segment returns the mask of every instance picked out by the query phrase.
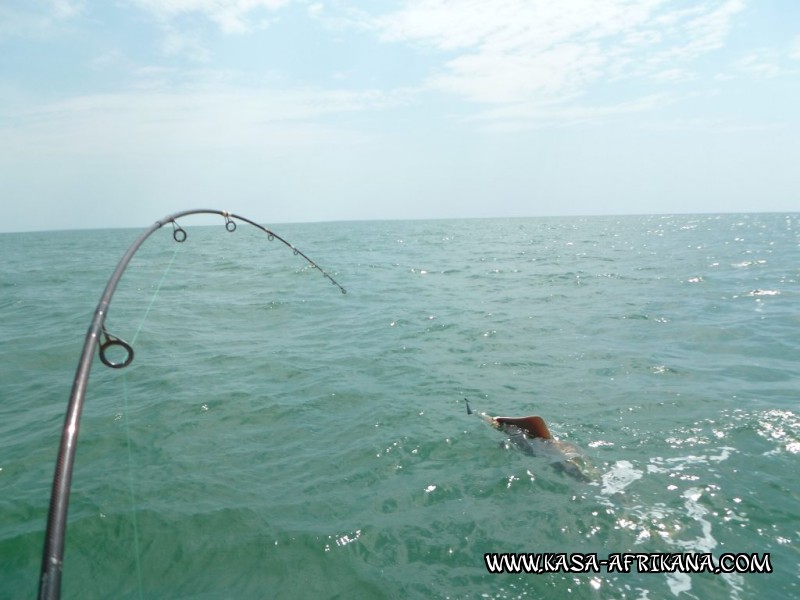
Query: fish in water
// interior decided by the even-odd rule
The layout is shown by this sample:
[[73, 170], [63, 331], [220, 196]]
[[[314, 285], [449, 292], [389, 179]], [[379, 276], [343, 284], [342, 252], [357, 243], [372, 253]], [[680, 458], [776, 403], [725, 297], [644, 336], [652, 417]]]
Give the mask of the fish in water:
[[[489, 416], [485, 413], [476, 413], [495, 428], [500, 430], [508, 435], [505, 445], [514, 445], [526, 454], [545, 457], [549, 460], [554, 468], [580, 480], [588, 482], [593, 480], [588, 473], [590, 468], [585, 458], [585, 453], [577, 446], [569, 442], [556, 439], [550, 432], [544, 420], [538, 416], [516, 417]], [[473, 413], [466, 397], [468, 415]]]

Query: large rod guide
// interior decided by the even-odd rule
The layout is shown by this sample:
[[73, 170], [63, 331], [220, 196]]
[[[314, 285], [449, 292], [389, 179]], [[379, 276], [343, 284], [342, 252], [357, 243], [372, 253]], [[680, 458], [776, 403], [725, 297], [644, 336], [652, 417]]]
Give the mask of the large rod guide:
[[[95, 352], [98, 348], [102, 363], [114, 368], [123, 368], [133, 360], [133, 350], [129, 344], [107, 333], [104, 326], [111, 300], [123, 273], [136, 252], [150, 235], [165, 225], [172, 224], [175, 242], [186, 241], [187, 233], [177, 224], [176, 219], [194, 214], [217, 214], [225, 218], [225, 227], [230, 232], [236, 231], [236, 220], [250, 224], [265, 232], [270, 240], [277, 239], [300, 255], [344, 293], [345, 289], [334, 279], [307, 256], [283, 238], [266, 228], [246, 218], [224, 211], [209, 209], [195, 209], [176, 213], [156, 222], [140, 235], [126, 251], [109, 280], [97, 306], [90, 326], [88, 330], [74, 379], [63, 428], [52, 488], [39, 585], [39, 599], [44, 600], [59, 599], [69, 497], [81, 415], [89, 376]], [[113, 362], [107, 358], [105, 350], [110, 346], [120, 346], [128, 353], [121, 362]]]

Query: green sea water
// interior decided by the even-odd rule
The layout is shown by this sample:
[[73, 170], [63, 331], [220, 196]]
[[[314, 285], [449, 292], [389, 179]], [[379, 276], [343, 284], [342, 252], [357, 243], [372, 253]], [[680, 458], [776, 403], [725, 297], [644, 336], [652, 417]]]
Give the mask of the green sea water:
[[[95, 360], [83, 415], [70, 506], [62, 588], [63, 598], [360, 598], [791, 599], [800, 592], [800, 214], [755, 214], [302, 224], [272, 227], [332, 274], [349, 291], [345, 296], [291, 251], [252, 227], [195, 226], [186, 218], [187, 242], [176, 245], [168, 227], [150, 238], [132, 261], [110, 306], [107, 331], [134, 343], [135, 360], [128, 369], [110, 370]], [[52, 476], [66, 405], [86, 329], [106, 281], [138, 230], [0, 234], [0, 598], [33, 598], [36, 594]], [[598, 553], [770, 553], [772, 574], [592, 573], [490, 574], [483, 554], [505, 552]], [[582, 447], [594, 468], [594, 481], [579, 481], [504, 442], [504, 435], [464, 410], [464, 396], [476, 411], [512, 416], [542, 415], [556, 436]]]

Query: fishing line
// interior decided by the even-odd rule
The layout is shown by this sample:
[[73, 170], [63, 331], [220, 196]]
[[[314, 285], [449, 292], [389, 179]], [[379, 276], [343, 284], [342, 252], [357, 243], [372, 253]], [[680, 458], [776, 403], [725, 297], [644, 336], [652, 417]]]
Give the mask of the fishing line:
[[[138, 525], [138, 508], [136, 500], [131, 438], [127, 380], [127, 370], [122, 375], [123, 396], [128, 472], [128, 482], [133, 533], [134, 552], [139, 599], [144, 600], [140, 545], [140, 537]], [[181, 245], [177, 244], [167, 265], [159, 281], [135, 333], [132, 338], [130, 344], [133, 348], [144, 325], [176, 258]]]
[[135, 494], [134, 480], [129, 417], [129, 409], [127, 389], [127, 373], [123, 373], [122, 379], [125, 421], [125, 427], [127, 446], [128, 478], [131, 509], [131, 517], [133, 529], [133, 535], [134, 551], [139, 600], [143, 600], [143, 585], [140, 553], [139, 538], [138, 520], [137, 516], [138, 512]]
[[153, 294], [149, 304], [131, 341], [131, 347], [135, 344], [137, 338], [151, 310], [173, 264], [180, 247], [179, 245], [176, 245], [171, 258]]

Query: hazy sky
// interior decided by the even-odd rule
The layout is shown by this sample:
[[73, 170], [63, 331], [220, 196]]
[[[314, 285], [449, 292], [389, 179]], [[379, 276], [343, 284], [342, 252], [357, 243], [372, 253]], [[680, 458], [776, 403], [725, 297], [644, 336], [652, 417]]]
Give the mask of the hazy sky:
[[166, 214], [189, 208], [224, 208], [265, 223], [367, 219], [800, 210], [800, 2], [793, 0], [311, 0], [0, 0], [0, 231], [148, 225]]

